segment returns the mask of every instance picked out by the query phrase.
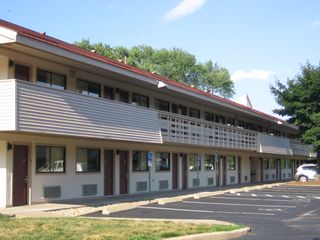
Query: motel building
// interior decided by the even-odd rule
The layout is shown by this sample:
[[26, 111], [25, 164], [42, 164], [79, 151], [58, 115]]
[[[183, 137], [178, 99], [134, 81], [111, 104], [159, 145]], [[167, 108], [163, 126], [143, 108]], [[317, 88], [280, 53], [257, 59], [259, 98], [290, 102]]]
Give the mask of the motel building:
[[48, 36], [5, 21], [0, 19], [0, 208], [58, 200], [133, 194], [148, 194], [149, 184], [148, 156], [152, 158], [150, 187], [152, 192], [172, 191], [201, 188], [209, 191], [221, 186], [288, 180], [292, 179], [296, 167], [303, 161], [315, 156], [309, 145], [305, 145], [296, 140], [298, 133], [297, 127], [275, 117], [234, 102], [131, 66], [119, 61], [115, 61]]

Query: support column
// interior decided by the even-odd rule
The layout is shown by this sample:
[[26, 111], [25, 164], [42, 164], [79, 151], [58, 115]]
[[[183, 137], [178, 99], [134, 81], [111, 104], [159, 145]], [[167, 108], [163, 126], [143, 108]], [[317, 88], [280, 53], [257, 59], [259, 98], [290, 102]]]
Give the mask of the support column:
[[5, 56], [0, 56], [0, 80], [5, 79], [9, 79], [9, 58]]
[[7, 205], [7, 191], [9, 191], [8, 187], [7, 178], [7, 142], [3, 141], [0, 141], [0, 208], [5, 208]]
[[114, 193], [115, 195], [119, 195], [120, 193], [120, 154], [117, 154], [117, 151], [114, 151]]

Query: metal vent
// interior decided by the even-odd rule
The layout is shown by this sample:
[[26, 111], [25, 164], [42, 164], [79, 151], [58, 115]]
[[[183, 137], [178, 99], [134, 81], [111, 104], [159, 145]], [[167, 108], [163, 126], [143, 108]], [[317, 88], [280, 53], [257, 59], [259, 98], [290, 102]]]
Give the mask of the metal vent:
[[147, 182], [145, 181], [143, 182], [136, 182], [136, 190], [137, 192], [142, 191], [146, 191], [147, 189]]
[[200, 186], [200, 179], [194, 178], [193, 179], [192, 186], [197, 187], [195, 186]]
[[270, 179], [269, 178], [269, 174], [266, 174], [265, 177], [266, 180]]
[[47, 199], [49, 198], [53, 199], [54, 198], [60, 198], [61, 196], [61, 186], [50, 186], [46, 187], [43, 187], [43, 197]]
[[209, 186], [214, 184], [214, 178], [207, 178], [207, 185]]
[[92, 196], [97, 195], [97, 184], [85, 184], [87, 185], [82, 185], [82, 196]]
[[231, 176], [230, 179], [230, 183], [235, 183], [235, 176]]
[[163, 181], [159, 181], [159, 189], [161, 190], [168, 189], [169, 185], [169, 184], [168, 180], [161, 180]]

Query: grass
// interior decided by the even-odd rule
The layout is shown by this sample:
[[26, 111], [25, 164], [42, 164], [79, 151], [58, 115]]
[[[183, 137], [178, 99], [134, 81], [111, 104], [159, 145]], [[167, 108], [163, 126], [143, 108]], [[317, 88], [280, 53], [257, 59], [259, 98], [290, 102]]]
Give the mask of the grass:
[[91, 239], [95, 240], [99, 239], [103, 239], [107, 240], [112, 239], [145, 240], [156, 240], [160, 239], [207, 232], [230, 231], [244, 227], [237, 225], [219, 225], [203, 224], [181, 223], [166, 221], [141, 221], [119, 220], [106, 220], [83, 218], [24, 218], [18, 219], [2, 215], [0, 215], [0, 239], [22, 239], [26, 240], [41, 239], [47, 240], [60, 239]]

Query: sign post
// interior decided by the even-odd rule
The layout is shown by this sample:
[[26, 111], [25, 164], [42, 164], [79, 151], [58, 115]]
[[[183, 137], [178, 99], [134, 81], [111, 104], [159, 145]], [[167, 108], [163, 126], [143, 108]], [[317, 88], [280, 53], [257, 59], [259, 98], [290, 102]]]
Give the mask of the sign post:
[[148, 153], [148, 163], [149, 173], [148, 188], [149, 192], [148, 190], [148, 197], [150, 203], [151, 201], [151, 175], [152, 161], [153, 155], [152, 157], [152, 153], [150, 150]]

